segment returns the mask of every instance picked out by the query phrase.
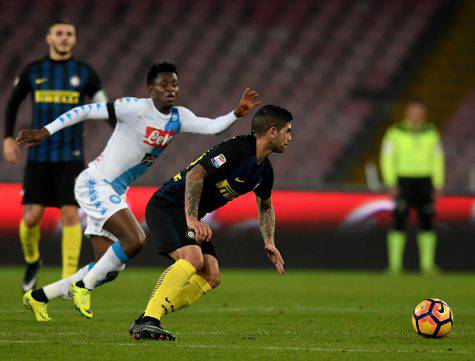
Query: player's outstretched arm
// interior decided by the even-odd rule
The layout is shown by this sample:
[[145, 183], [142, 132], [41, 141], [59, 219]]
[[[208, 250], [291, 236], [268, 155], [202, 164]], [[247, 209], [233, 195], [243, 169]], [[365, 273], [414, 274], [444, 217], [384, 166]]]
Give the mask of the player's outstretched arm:
[[189, 171], [186, 176], [185, 191], [185, 214], [188, 228], [194, 231], [196, 235], [196, 241], [198, 242], [209, 241], [212, 236], [212, 231], [208, 224], [199, 221], [198, 217], [199, 213], [199, 204], [201, 197], [205, 176], [206, 177], [206, 171], [202, 166], [198, 164]]
[[95, 103], [74, 108], [60, 116], [56, 119], [39, 130], [30, 129], [22, 130], [18, 133], [16, 140], [17, 144], [22, 144], [28, 147], [35, 146], [41, 143], [42, 140], [63, 129], [78, 123], [86, 119], [108, 119], [109, 116], [106, 103]]
[[264, 249], [268, 257], [274, 265], [278, 274], [282, 275], [285, 273], [284, 266], [284, 261], [279, 251], [276, 247], [274, 242], [275, 222], [275, 213], [272, 204], [271, 198], [264, 200], [257, 196], [256, 196], [258, 208], [259, 227], [265, 243]]
[[258, 96], [257, 92], [251, 89], [247, 88], [244, 92], [240, 100], [236, 109], [225, 115], [213, 119], [202, 117], [198, 117], [189, 110], [185, 108], [181, 108], [183, 113], [182, 116], [181, 130], [185, 132], [201, 134], [217, 134], [225, 130], [239, 118], [243, 117], [250, 113], [254, 108], [258, 106], [261, 102], [257, 100]]

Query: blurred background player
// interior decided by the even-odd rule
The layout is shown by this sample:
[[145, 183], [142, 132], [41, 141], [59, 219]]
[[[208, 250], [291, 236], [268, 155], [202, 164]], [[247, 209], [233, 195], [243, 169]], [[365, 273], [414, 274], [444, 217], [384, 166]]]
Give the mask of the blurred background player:
[[[73, 190], [75, 179], [84, 168], [83, 135], [83, 125], [79, 123], [62, 132], [57, 133], [38, 147], [29, 149], [23, 184], [23, 196], [24, 214], [19, 227], [19, 233], [25, 261], [27, 265], [22, 286], [24, 292], [35, 287], [40, 263], [39, 243], [40, 239], [40, 223], [45, 207], [59, 207], [61, 212], [62, 234], [62, 277], [68, 277], [76, 272], [80, 255], [82, 239], [82, 230], [79, 222], [78, 209]], [[28, 64], [16, 80], [6, 108], [3, 150], [5, 160], [12, 164], [18, 164], [20, 160], [20, 150], [13, 137], [17, 113], [20, 105], [29, 92], [32, 96], [33, 108], [33, 117], [32, 128], [39, 129], [67, 111], [84, 103], [86, 97], [95, 101], [106, 101], [106, 96], [98, 76], [91, 66], [73, 58], [72, 51], [77, 41], [75, 26], [67, 20], [61, 19], [50, 24], [46, 37], [49, 50], [48, 56]]]
[[162, 186], [152, 197], [147, 205], [146, 216], [147, 224], [158, 246], [159, 252], [176, 262], [164, 271], [158, 281], [143, 315], [134, 322], [129, 330], [132, 337], [136, 339], [174, 340], [175, 336], [161, 327], [162, 316], [168, 314], [190, 305], [220, 284], [220, 273], [216, 251], [211, 241], [212, 233], [210, 226], [201, 221], [205, 215], [223, 206], [227, 203], [251, 191], [255, 193], [258, 207], [259, 228], [264, 241], [264, 250], [280, 275], [284, 275], [284, 261], [274, 242], [275, 218], [271, 197], [274, 180], [274, 172], [268, 156], [274, 153], [283, 153], [291, 140], [291, 130], [292, 114], [285, 109], [272, 105], [266, 105], [258, 110], [252, 119], [251, 134], [234, 137], [210, 149]]
[[404, 119], [388, 129], [384, 137], [381, 150], [381, 168], [384, 182], [395, 200], [395, 206], [393, 214], [394, 220], [393, 228], [389, 232], [387, 238], [389, 269], [390, 273], [398, 273], [402, 271], [404, 250], [406, 239], [405, 228], [411, 207], [417, 209], [420, 228], [417, 237], [420, 261], [420, 270], [425, 273], [432, 273], [436, 271], [435, 261], [436, 243], [436, 234], [434, 230], [435, 203], [442, 190], [444, 183], [444, 155], [438, 131], [434, 125], [426, 121], [427, 110], [424, 104], [418, 100], [412, 100], [407, 107]]

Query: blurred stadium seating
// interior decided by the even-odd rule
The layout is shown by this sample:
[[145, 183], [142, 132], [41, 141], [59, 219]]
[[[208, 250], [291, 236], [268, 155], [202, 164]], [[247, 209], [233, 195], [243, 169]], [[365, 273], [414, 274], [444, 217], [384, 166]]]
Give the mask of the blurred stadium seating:
[[475, 170], [475, 145], [474, 141], [475, 131], [475, 124], [474, 120], [475, 108], [475, 91], [473, 91], [464, 101], [459, 108], [450, 121], [444, 132], [443, 139], [444, 144], [451, 144], [446, 149], [446, 161], [450, 165], [450, 172], [447, 172], [447, 184], [453, 188], [463, 187], [470, 182], [475, 182], [475, 179], [469, 177], [475, 177], [473, 173]]
[[[126, 96], [146, 97], [145, 75], [148, 65], [157, 61], [172, 61], [179, 66], [181, 82], [181, 103], [200, 115], [214, 116], [229, 111], [236, 103], [244, 88], [253, 87], [259, 91], [263, 102], [280, 104], [292, 110], [295, 117], [294, 143], [284, 157], [275, 157], [277, 186], [313, 187], [324, 182], [345, 146], [351, 141], [373, 109], [375, 99], [354, 94], [357, 87], [373, 93], [385, 91], [425, 29], [432, 15], [440, 4], [440, 0], [362, 1], [343, 0], [323, 1], [304, 0], [288, 1], [225, 1], [211, 0], [189, 1], [79, 1], [75, 2], [12, 0], [5, 0], [0, 3], [0, 43], [0, 104], [6, 103], [15, 75], [24, 64], [46, 53], [43, 35], [48, 23], [56, 17], [67, 17], [77, 25], [79, 36], [76, 56], [90, 63], [98, 70], [111, 99]], [[217, 140], [212, 137], [192, 137], [184, 135], [175, 142], [156, 166], [140, 180], [139, 184], [156, 185], [165, 180]], [[86, 127], [87, 159], [91, 159], [101, 151], [110, 132], [105, 124], [92, 121]], [[3, 162], [0, 171], [2, 181], [20, 181], [22, 174]], [[223, 138], [249, 130], [249, 118], [219, 137]], [[25, 127], [29, 124], [29, 106], [23, 106], [18, 126]]]

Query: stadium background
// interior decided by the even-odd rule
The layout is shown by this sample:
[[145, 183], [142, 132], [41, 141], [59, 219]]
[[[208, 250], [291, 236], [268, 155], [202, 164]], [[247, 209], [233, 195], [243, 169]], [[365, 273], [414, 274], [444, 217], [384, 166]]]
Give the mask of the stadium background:
[[[400, 118], [406, 101], [417, 95], [429, 105], [429, 119], [441, 127], [446, 155], [447, 183], [445, 196], [438, 205], [440, 241], [437, 260], [444, 269], [475, 269], [472, 259], [475, 230], [475, 153], [473, 116], [475, 109], [475, 2], [442, 0], [362, 1], [341, 0], [329, 1], [217, 1], [79, 1], [75, 2], [7, 0], [0, 3], [0, 101], [4, 108], [14, 79], [21, 67], [46, 53], [45, 30], [52, 19], [64, 17], [75, 23], [78, 31], [78, 43], [74, 53], [96, 68], [111, 99], [127, 96], [146, 97], [145, 74], [149, 65], [157, 61], [171, 61], [178, 65], [181, 84], [180, 102], [199, 115], [219, 115], [234, 107], [243, 89], [249, 86], [258, 90], [264, 103], [274, 103], [290, 108], [295, 116], [293, 142], [284, 155], [273, 157], [276, 179], [277, 240], [290, 267], [341, 268], [383, 268], [386, 260], [385, 232], [392, 203], [382, 192], [375, 167], [382, 133], [390, 123]], [[216, 243], [224, 266], [267, 266], [261, 248], [251, 198], [235, 201], [210, 219], [216, 228]], [[16, 231], [21, 214], [20, 189], [23, 167], [7, 165], [2, 159], [0, 169], [0, 263], [5, 264], [22, 264], [22, 258]], [[155, 188], [217, 141], [249, 130], [249, 117], [217, 137], [180, 135], [156, 164], [137, 184]], [[48, 213], [41, 227], [48, 232], [43, 235], [41, 250], [46, 264], [59, 263], [60, 238], [53, 209]], [[86, 121], [86, 159], [91, 159], [101, 151], [111, 131], [105, 122]], [[130, 198], [131, 207], [142, 221], [143, 207], [154, 188], [135, 188]], [[150, 243], [133, 264], [162, 265]], [[17, 124], [17, 130], [29, 126], [31, 108], [24, 103]], [[412, 268], [418, 263], [415, 242], [409, 242], [407, 261]], [[91, 254], [90, 245], [84, 241], [84, 260]]]

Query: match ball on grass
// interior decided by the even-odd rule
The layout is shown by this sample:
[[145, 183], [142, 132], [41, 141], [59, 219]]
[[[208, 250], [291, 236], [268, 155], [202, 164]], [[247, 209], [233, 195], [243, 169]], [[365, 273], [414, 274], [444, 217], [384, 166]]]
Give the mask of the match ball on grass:
[[437, 298], [427, 298], [417, 305], [412, 315], [412, 323], [415, 330], [419, 335], [427, 337], [440, 338], [447, 336], [452, 329], [454, 322], [454, 317], [451, 309], [447, 304], [447, 303]]

